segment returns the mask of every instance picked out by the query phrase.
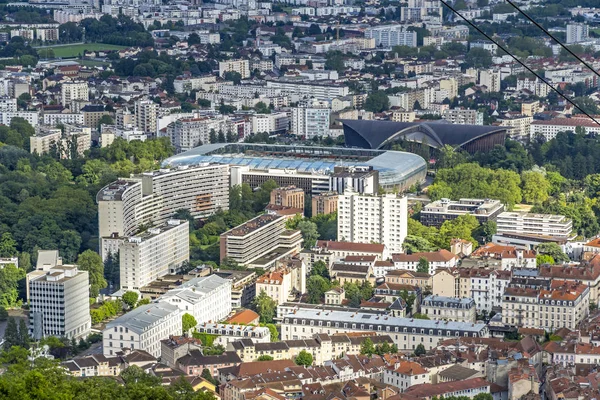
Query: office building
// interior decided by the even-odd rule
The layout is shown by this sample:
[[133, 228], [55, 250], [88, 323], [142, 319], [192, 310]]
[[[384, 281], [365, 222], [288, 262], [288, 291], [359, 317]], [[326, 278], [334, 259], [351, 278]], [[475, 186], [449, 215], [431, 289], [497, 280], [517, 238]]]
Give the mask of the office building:
[[351, 190], [361, 194], [369, 194], [376, 195], [379, 191], [379, 171], [369, 166], [336, 166], [330, 179], [330, 186], [333, 191], [336, 191], [341, 194], [347, 190]]
[[[227, 210], [229, 203], [229, 165], [205, 163], [201, 165], [182, 166], [174, 168], [148, 172], [136, 177], [117, 181], [106, 186], [96, 195], [99, 211], [99, 234], [101, 238], [130, 236], [136, 232], [141, 225], [166, 223], [179, 209], [188, 209], [194, 218], [208, 217], [220, 209]], [[104, 260], [107, 255], [105, 248], [101, 244], [101, 253]]]
[[298, 294], [302, 294], [306, 292], [306, 265], [302, 260], [296, 259], [285, 259], [280, 262], [275, 270], [268, 272], [257, 279], [256, 284], [256, 291], [257, 295], [264, 291], [270, 297], [279, 305], [289, 301], [295, 300]]
[[430, 320], [444, 320], [475, 323], [476, 319], [476, 312], [475, 301], [470, 298], [457, 298], [431, 295], [424, 298], [421, 303], [421, 313], [427, 315]]
[[66, 82], [62, 83], [61, 88], [61, 104], [66, 107], [70, 105], [72, 100], [80, 100], [89, 101], [89, 91], [87, 82], [79, 82], [75, 81], [73, 82]]
[[295, 169], [281, 169], [277, 168], [257, 169], [246, 165], [244, 166], [231, 166], [231, 185], [233, 186], [245, 183], [253, 187], [259, 187], [267, 181], [272, 180], [276, 182], [278, 186], [286, 187], [287, 186], [294, 186], [301, 189], [308, 194], [315, 194], [329, 191], [330, 185], [330, 176], [324, 172], [314, 171], [302, 171]]
[[232, 307], [232, 286], [231, 281], [216, 275], [207, 276], [194, 278], [168, 291], [163, 295], [159, 297], [159, 301], [169, 303], [176, 306], [181, 310], [182, 314], [188, 313], [194, 317], [198, 324], [219, 321], [225, 318], [231, 313]]
[[566, 43], [569, 44], [577, 43], [587, 41], [589, 38], [589, 27], [587, 24], [579, 23], [568, 23], [566, 27]]
[[375, 332], [379, 335], [389, 335], [400, 350], [414, 350], [420, 343], [428, 350], [436, 347], [439, 341], [452, 337], [459, 337], [482, 338], [488, 337], [489, 331], [485, 323], [472, 323], [401, 318], [362, 312], [299, 308], [290, 313], [283, 315], [281, 325], [281, 340], [310, 338], [315, 334], [331, 334], [357, 332]]
[[165, 274], [177, 272], [183, 263], [189, 261], [189, 221], [169, 220], [166, 224], [151, 228], [146, 231], [124, 240], [119, 247], [120, 275], [121, 290], [138, 290]]
[[30, 272], [27, 277], [29, 313], [29, 333], [36, 341], [48, 336], [63, 337], [70, 339], [85, 338], [90, 333], [91, 325], [89, 302], [89, 276], [87, 271], [79, 271], [77, 265], [51, 265], [47, 268]]
[[292, 107], [291, 129], [291, 133], [306, 139], [311, 139], [315, 137], [322, 137], [329, 136], [330, 116], [331, 110], [328, 103], [314, 99], [312, 101], [297, 107]]
[[312, 217], [323, 214], [327, 215], [337, 212], [339, 193], [334, 191], [329, 191], [314, 195], [313, 195], [311, 200], [312, 204]]
[[511, 234], [552, 237], [559, 239], [568, 240], [573, 237], [572, 228], [572, 220], [562, 215], [541, 214], [522, 212], [503, 212], [498, 215], [497, 220], [497, 234], [502, 235]]
[[110, 356], [127, 349], [143, 350], [158, 358], [161, 350], [161, 341], [174, 335], [180, 335], [182, 331], [182, 321], [180, 309], [176, 306], [162, 302], [140, 306], [108, 323], [102, 333], [103, 337], [103, 352], [104, 356]]
[[136, 126], [143, 131], [148, 134], [155, 136], [157, 135], [157, 124], [159, 105], [151, 100], [139, 100], [135, 102], [134, 110], [135, 116], [134, 122]]
[[227, 72], [235, 72], [240, 74], [242, 79], [247, 79], [251, 77], [250, 71], [249, 60], [228, 60], [219, 62], [219, 76], [223, 78]]
[[272, 190], [270, 194], [270, 204], [298, 209], [304, 209], [305, 199], [303, 190], [294, 186], [289, 186], [285, 187], [280, 187]]
[[338, 239], [342, 241], [365, 243], [381, 243], [391, 252], [401, 252], [403, 243], [407, 233], [407, 222], [408, 214], [406, 197], [394, 194], [374, 195], [364, 195], [354, 192], [347, 191], [339, 197], [338, 210]]
[[266, 214], [254, 218], [220, 235], [220, 259], [229, 258], [243, 265], [251, 267], [269, 267], [273, 265], [280, 259], [288, 255], [296, 254], [301, 250], [302, 236], [299, 230], [287, 230], [285, 226], [286, 218], [282, 216]]
[[428, 204], [424, 206], [420, 214], [420, 220], [423, 225], [439, 227], [447, 220], [452, 220], [460, 216], [469, 214], [475, 216], [480, 224], [490, 221], [495, 221], [498, 215], [504, 211], [504, 205], [497, 200], [485, 199], [462, 199], [455, 201], [448, 199], [441, 199]]
[[370, 27], [365, 30], [365, 38], [374, 39], [377, 47], [389, 48], [395, 46], [400, 46], [417, 47], [417, 36], [416, 32], [406, 30], [406, 26], [402, 25], [383, 25], [379, 26]]

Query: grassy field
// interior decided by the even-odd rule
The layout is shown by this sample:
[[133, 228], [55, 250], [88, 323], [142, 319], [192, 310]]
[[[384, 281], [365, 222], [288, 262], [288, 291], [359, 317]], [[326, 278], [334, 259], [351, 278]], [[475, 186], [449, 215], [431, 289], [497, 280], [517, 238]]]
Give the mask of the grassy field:
[[[126, 48], [125, 46], [121, 46], [108, 44], [96, 43], [88, 43], [84, 44], [80, 44], [57, 46], [47, 47], [44, 49], [53, 49], [55, 57], [62, 57], [66, 58], [71, 57], [76, 57], [81, 54], [83, 54], [84, 50], [92, 51], [103, 50], [118, 50]], [[42, 49], [38, 49], [38, 51]]]

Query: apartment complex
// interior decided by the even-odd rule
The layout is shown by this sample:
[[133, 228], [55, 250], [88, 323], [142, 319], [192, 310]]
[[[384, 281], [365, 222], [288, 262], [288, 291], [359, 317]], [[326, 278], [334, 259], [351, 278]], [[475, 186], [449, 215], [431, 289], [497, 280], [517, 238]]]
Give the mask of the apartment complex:
[[328, 215], [337, 212], [338, 202], [339, 193], [334, 191], [329, 191], [314, 195], [313, 195], [311, 200], [312, 204], [312, 216], [323, 214]]
[[362, 194], [369, 194], [376, 195], [379, 191], [379, 171], [374, 169], [372, 166], [335, 166], [333, 173], [330, 178], [330, 186], [332, 191], [336, 191], [339, 193], [344, 193], [347, 189]]
[[256, 294], [264, 292], [275, 301], [278, 305], [289, 301], [293, 301], [298, 295], [306, 292], [306, 265], [302, 260], [296, 259], [287, 259], [281, 261], [276, 269], [259, 277], [256, 282]]
[[454, 124], [481, 125], [483, 125], [483, 114], [476, 110], [456, 108], [457, 109], [445, 109], [442, 114], [443, 119]]
[[36, 270], [29, 273], [27, 277], [27, 281], [29, 312], [29, 334], [36, 340], [49, 336], [63, 337], [71, 339], [84, 338], [90, 333], [91, 325], [89, 302], [89, 276], [87, 271], [79, 271], [77, 265], [54, 265], [44, 270]]
[[212, 323], [204, 323], [198, 325], [196, 329], [197, 332], [204, 333], [211, 335], [218, 335], [215, 339], [214, 344], [219, 344], [226, 347], [229, 343], [236, 342], [243, 340], [250, 340], [259, 343], [271, 343], [271, 334], [269, 328], [264, 326], [239, 325]]
[[89, 90], [87, 82], [81, 81], [83, 82], [63, 82], [61, 86], [61, 104], [64, 106], [70, 106], [73, 100], [80, 100], [89, 101]]
[[250, 266], [271, 266], [278, 260], [288, 255], [299, 253], [303, 239], [299, 230], [287, 230], [285, 226], [286, 218], [282, 216], [266, 214], [254, 218], [222, 234], [220, 238], [220, 254], [221, 260], [227, 257], [243, 265]]
[[412, 271], [416, 272], [421, 259], [427, 260], [429, 267], [429, 274], [433, 276], [438, 268], [452, 268], [456, 266], [459, 260], [459, 257], [447, 250], [442, 249], [434, 252], [420, 252], [409, 254], [400, 253], [392, 255], [393, 269]]
[[589, 27], [587, 24], [579, 23], [568, 23], [566, 27], [566, 43], [569, 44], [577, 43], [585, 41], [589, 39]]
[[183, 263], [189, 261], [189, 221], [169, 220], [166, 224], [153, 227], [144, 232], [128, 238], [119, 245], [120, 263], [120, 282], [122, 290], [138, 290], [165, 274], [177, 272]]
[[231, 131], [233, 131], [233, 127], [229, 119], [222, 117], [214, 118], [185, 118], [179, 119], [167, 126], [167, 135], [170, 139], [177, 153], [189, 150], [200, 145], [210, 143], [210, 136], [212, 131], [216, 136], [220, 133], [226, 134]]
[[392, 252], [401, 252], [403, 242], [407, 234], [407, 197], [394, 194], [374, 195], [364, 195], [354, 192], [347, 191], [339, 196], [338, 211], [338, 239], [343, 241], [363, 243], [380, 243], [384, 245]]
[[330, 116], [330, 109], [328, 103], [315, 101], [311, 104], [292, 108], [291, 123], [291, 132], [295, 135], [309, 139], [316, 137], [322, 137], [329, 136]]
[[298, 209], [304, 209], [305, 202], [304, 191], [300, 188], [293, 186], [288, 186], [286, 187], [280, 187], [272, 190], [270, 194], [270, 204]]
[[242, 79], [246, 79], [250, 77], [250, 68], [248, 60], [228, 60], [219, 62], [219, 76], [222, 77], [228, 72], [235, 72], [240, 74]]
[[36, 154], [41, 155], [49, 153], [51, 149], [55, 146], [59, 146], [61, 142], [62, 138], [62, 131], [57, 128], [55, 129], [42, 129], [44, 130], [36, 129], [35, 135], [29, 137], [30, 143], [30, 154]]
[[542, 136], [547, 141], [549, 141], [556, 137], [559, 132], [575, 132], [577, 128], [584, 129], [587, 134], [596, 134], [600, 133], [600, 127], [594, 122], [585, 118], [555, 118], [557, 119], [545, 120], [535, 120], [530, 123], [530, 138], [533, 139], [537, 136]]
[[123, 237], [132, 235], [143, 225], [166, 223], [179, 209], [187, 209], [195, 218], [208, 217], [219, 209], [227, 210], [229, 203], [229, 165], [213, 164], [202, 164], [148, 172], [130, 179], [119, 180], [104, 187], [96, 196], [99, 210], [99, 235], [102, 241], [101, 246], [102, 258], [106, 259], [109, 250], [106, 239], [112, 237]]
[[444, 320], [475, 323], [476, 319], [476, 312], [475, 301], [471, 298], [460, 298], [431, 295], [423, 299], [421, 303], [421, 313], [427, 315], [432, 320]]
[[525, 212], [501, 212], [497, 218], [497, 232], [499, 235], [506, 234], [530, 235], [535, 236], [544, 236], [567, 240], [573, 238], [572, 229], [572, 220], [562, 215], [542, 214], [529, 213]]
[[141, 129], [145, 133], [153, 135], [157, 135], [157, 124], [159, 105], [151, 100], [137, 100], [134, 105], [135, 119], [135, 124], [137, 128]]
[[470, 214], [476, 217], [479, 223], [482, 224], [488, 221], [495, 221], [498, 215], [504, 211], [504, 205], [497, 200], [485, 199], [462, 199], [455, 201], [448, 199], [441, 199], [428, 204], [421, 210], [420, 216], [420, 220], [423, 225], [439, 227], [447, 220], [452, 220], [462, 215]]
[[213, 321], [219, 321], [225, 318], [231, 313], [232, 307], [232, 284], [230, 280], [221, 277], [217, 275], [210, 275], [208, 276], [194, 278], [170, 290], [159, 298], [159, 301], [169, 303], [176, 306], [180, 309], [182, 314], [187, 313], [193, 316], [199, 324]]
[[156, 358], [160, 357], [161, 341], [171, 336], [181, 334], [182, 328], [181, 312], [178, 307], [164, 302], [160, 302], [140, 306], [116, 319], [108, 323], [102, 333], [103, 337], [103, 355], [111, 356], [125, 349], [133, 349], [146, 351]]
[[428, 350], [436, 347], [439, 341], [452, 337], [462, 337], [477, 338], [488, 337], [489, 333], [487, 326], [482, 323], [469, 323], [450, 321], [439, 321], [393, 317], [383, 315], [358, 312], [312, 309], [305, 309], [301, 308], [283, 316], [281, 326], [281, 336], [282, 340], [311, 338], [314, 334], [331, 334], [357, 332], [375, 332], [379, 335], [389, 335], [400, 350], [414, 350], [420, 343]]
[[299, 99], [307, 97], [313, 97], [318, 100], [322, 100], [328, 101], [334, 98], [346, 96], [349, 94], [349, 88], [344, 85], [334, 84], [329, 82], [325, 83], [317, 83], [286, 81], [281, 80], [277, 81], [267, 80], [267, 88], [277, 89], [281, 91], [281, 94], [286, 95], [294, 96]]
[[546, 330], [550, 332], [563, 327], [573, 330], [589, 314], [590, 290], [588, 286], [582, 283], [563, 280], [553, 280], [549, 288], [538, 289], [530, 287], [509, 287], [505, 289], [502, 304], [502, 317], [504, 324], [519, 327], [529, 327]]
[[396, 24], [394, 25], [386, 25], [370, 27], [365, 30], [365, 38], [374, 39], [376, 47], [383, 47], [387, 48], [395, 46], [402, 46], [417, 47], [417, 37], [416, 32], [408, 31], [404, 25]]

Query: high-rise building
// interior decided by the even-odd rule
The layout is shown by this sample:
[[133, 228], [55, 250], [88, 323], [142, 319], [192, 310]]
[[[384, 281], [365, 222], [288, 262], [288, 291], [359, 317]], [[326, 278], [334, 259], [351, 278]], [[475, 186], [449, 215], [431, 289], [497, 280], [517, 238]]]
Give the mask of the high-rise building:
[[292, 108], [292, 116], [291, 129], [293, 134], [299, 136], [309, 139], [316, 137], [323, 137], [329, 135], [330, 117], [330, 109], [327, 103], [323, 102], [314, 101], [302, 106]]
[[338, 240], [362, 243], [380, 243], [384, 245], [392, 252], [402, 252], [402, 244], [407, 234], [407, 223], [408, 213], [406, 196], [400, 196], [395, 194], [373, 195], [364, 195], [351, 191], [347, 191], [339, 197], [338, 210]]
[[386, 25], [370, 27], [365, 30], [365, 38], [370, 38], [375, 39], [375, 45], [378, 47], [385, 47], [402, 46], [417, 47], [417, 33], [413, 31], [407, 31], [406, 26], [398, 24], [393, 25]]
[[586, 24], [577, 23], [579, 24], [567, 24], [566, 29], [566, 43], [569, 44], [581, 42], [588, 40], [589, 36], [589, 26]]
[[69, 106], [72, 100], [82, 100], [89, 101], [89, 91], [87, 82], [76, 82], [64, 82], [61, 86], [61, 104], [64, 106]]
[[312, 196], [312, 216], [323, 214], [331, 214], [337, 211], [338, 205], [338, 201], [339, 193], [333, 191], [329, 192], [325, 192]]
[[70, 339], [84, 337], [90, 333], [91, 323], [89, 303], [89, 279], [87, 271], [79, 271], [76, 265], [51, 265], [46, 270], [36, 270], [29, 273], [27, 277], [28, 287], [28, 300], [30, 313], [29, 318], [29, 332], [32, 337], [37, 340], [47, 336], [65, 337]]
[[445, 120], [455, 124], [479, 125], [483, 125], [483, 114], [476, 110], [457, 108], [453, 109], [447, 109], [443, 111], [442, 116]]
[[140, 100], [135, 102], [135, 106], [134, 110], [135, 116], [135, 125], [140, 129], [149, 134], [156, 135], [157, 133], [157, 122], [159, 106], [158, 104], [151, 100]]
[[228, 72], [236, 72], [240, 74], [242, 79], [246, 79], [250, 77], [250, 68], [248, 60], [228, 60], [219, 62], [219, 76], [222, 77]]
[[138, 290], [160, 277], [170, 273], [176, 273], [183, 263], [189, 261], [189, 222], [178, 220], [169, 220], [166, 224], [151, 228], [144, 232], [124, 240], [119, 247], [120, 276], [121, 290]]
[[370, 166], [334, 166], [334, 172], [330, 178], [330, 185], [331, 189], [339, 193], [343, 193], [347, 190], [351, 190], [363, 194], [377, 194], [379, 190], [379, 171]]
[[304, 209], [304, 191], [300, 188], [295, 187], [297, 186], [289, 186], [287, 187], [280, 187], [272, 190], [270, 194], [270, 204], [300, 209]]

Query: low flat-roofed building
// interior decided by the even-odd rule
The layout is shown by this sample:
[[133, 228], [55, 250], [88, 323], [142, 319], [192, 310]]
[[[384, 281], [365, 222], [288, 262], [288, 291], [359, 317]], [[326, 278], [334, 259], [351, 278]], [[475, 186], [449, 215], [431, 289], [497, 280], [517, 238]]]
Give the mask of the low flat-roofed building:
[[387, 248], [382, 244], [368, 243], [359, 243], [335, 241], [318, 240], [316, 246], [332, 254], [334, 260], [344, 259], [348, 256], [354, 256], [373, 255], [377, 257], [377, 260], [384, 260], [388, 258]]
[[497, 216], [497, 234], [519, 234], [537, 236], [547, 236], [559, 239], [568, 240], [573, 239], [573, 227], [572, 220], [562, 215], [542, 214], [523, 212], [503, 212]]
[[448, 199], [442, 199], [426, 205], [420, 212], [420, 220], [423, 225], [439, 227], [447, 220], [452, 220], [462, 215], [472, 215], [476, 217], [480, 224], [490, 221], [495, 221], [498, 215], [504, 211], [504, 205], [497, 200], [485, 199], [462, 199], [455, 201]]
[[196, 332], [205, 333], [211, 335], [216, 335], [215, 344], [220, 344], [225, 346], [229, 343], [243, 339], [251, 339], [257, 343], [266, 343], [271, 342], [270, 329], [265, 327], [246, 325], [221, 324], [217, 323], [205, 323], [197, 325]]

